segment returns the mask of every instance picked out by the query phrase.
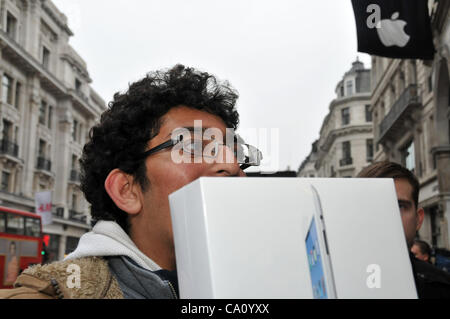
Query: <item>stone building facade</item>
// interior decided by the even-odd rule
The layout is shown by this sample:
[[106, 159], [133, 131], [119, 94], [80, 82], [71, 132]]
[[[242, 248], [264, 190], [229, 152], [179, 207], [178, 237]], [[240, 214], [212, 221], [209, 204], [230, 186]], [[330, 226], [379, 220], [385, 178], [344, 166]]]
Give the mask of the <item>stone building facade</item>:
[[297, 175], [299, 177], [305, 178], [309, 178], [318, 177], [318, 174], [316, 170], [315, 166], [318, 156], [318, 151], [317, 147], [318, 141], [317, 139], [312, 145], [312, 148], [310, 153], [301, 164], [298, 170]]
[[336, 98], [330, 103], [329, 112], [325, 118], [320, 131], [320, 137], [313, 145], [312, 152], [299, 169], [298, 176], [333, 177], [355, 177], [361, 169], [373, 160], [373, 147], [372, 116], [370, 110], [370, 69], [366, 69], [363, 63], [357, 60], [352, 65], [350, 70], [344, 74], [343, 79], [336, 85]]
[[429, 1], [435, 47], [437, 52], [433, 61], [391, 59], [372, 56], [372, 77], [373, 90], [371, 100], [371, 109], [374, 121], [374, 138], [376, 142], [374, 160], [387, 160], [397, 162], [412, 170], [419, 179], [420, 187], [419, 205], [425, 208], [425, 218], [424, 223], [418, 235], [434, 247], [450, 249], [449, 233], [450, 207], [450, 102], [449, 98], [450, 36], [449, 1]]
[[52, 259], [60, 259], [75, 247], [80, 236], [90, 229], [89, 208], [80, 190], [78, 161], [87, 138], [88, 131], [106, 108], [105, 102], [90, 86], [91, 81], [85, 62], [69, 44], [69, 38], [74, 35], [67, 25], [67, 19], [50, 0], [0, 0], [0, 76], [1, 80], [0, 101], [0, 172], [1, 176], [0, 205], [34, 212], [34, 196], [37, 191], [52, 190], [52, 205], [54, 209], [53, 224], [43, 226], [43, 233], [50, 235], [50, 253]]

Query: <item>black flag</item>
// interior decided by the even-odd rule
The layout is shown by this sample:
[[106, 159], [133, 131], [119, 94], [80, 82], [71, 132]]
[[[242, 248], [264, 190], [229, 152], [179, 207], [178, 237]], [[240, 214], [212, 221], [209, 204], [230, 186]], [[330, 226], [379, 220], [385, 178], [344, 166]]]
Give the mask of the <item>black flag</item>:
[[380, 56], [394, 58], [417, 59], [429, 60], [433, 59], [435, 51], [433, 43], [427, 0], [352, 0], [357, 29], [358, 45], [358, 51]]

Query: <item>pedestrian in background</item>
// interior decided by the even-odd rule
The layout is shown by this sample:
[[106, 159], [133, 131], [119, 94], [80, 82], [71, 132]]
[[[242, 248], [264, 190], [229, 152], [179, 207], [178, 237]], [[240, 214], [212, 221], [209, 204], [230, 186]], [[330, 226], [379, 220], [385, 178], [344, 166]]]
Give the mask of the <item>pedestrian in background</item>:
[[429, 263], [432, 264], [431, 260], [432, 252], [430, 245], [426, 242], [422, 240], [416, 239], [415, 239], [411, 248], [411, 251], [415, 256], [418, 259]]
[[407, 243], [418, 296], [420, 298], [450, 298], [450, 275], [427, 262], [417, 259], [411, 251], [417, 231], [419, 231], [424, 218], [424, 210], [418, 204], [420, 185], [416, 177], [411, 171], [399, 164], [386, 161], [381, 162], [376, 162], [365, 168], [359, 173], [357, 177], [364, 178], [393, 178], [405, 236]]

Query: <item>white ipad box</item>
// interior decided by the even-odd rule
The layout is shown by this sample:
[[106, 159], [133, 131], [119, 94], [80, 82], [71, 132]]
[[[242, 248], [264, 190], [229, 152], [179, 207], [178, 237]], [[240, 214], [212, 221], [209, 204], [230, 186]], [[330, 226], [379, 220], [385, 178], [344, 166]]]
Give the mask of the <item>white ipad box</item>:
[[178, 190], [169, 196], [176, 257], [177, 270], [181, 298], [405, 298], [417, 298], [416, 290], [393, 182], [391, 179], [374, 179], [228, 178], [203, 177]]

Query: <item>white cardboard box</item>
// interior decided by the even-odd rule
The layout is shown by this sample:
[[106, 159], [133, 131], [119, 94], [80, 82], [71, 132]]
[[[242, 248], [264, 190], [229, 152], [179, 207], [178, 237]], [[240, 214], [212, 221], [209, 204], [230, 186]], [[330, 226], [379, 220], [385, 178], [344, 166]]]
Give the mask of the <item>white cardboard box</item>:
[[[174, 235], [177, 269], [181, 298], [312, 298], [313, 294], [305, 242], [305, 238], [315, 207], [310, 185], [318, 191], [322, 207], [328, 245], [337, 298], [417, 298], [415, 286], [393, 183], [392, 179], [313, 179], [291, 178], [219, 178], [203, 177], [175, 192], [169, 196]], [[367, 281], [376, 277], [376, 287]]]

